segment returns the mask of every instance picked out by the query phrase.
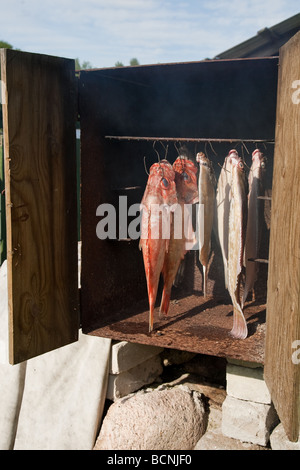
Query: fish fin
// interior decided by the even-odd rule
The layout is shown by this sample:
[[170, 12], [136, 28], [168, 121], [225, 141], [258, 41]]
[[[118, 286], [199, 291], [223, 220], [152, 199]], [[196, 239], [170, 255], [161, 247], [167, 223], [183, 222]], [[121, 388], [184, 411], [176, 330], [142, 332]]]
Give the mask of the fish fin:
[[151, 289], [149, 293], [149, 331], [150, 333], [153, 329], [154, 317], [154, 310], [156, 297], [157, 291], [157, 287], [156, 289], [154, 288], [155, 289]]
[[178, 287], [182, 282], [184, 278], [185, 268], [186, 258], [183, 256], [176, 274], [173, 284], [174, 287]]
[[224, 276], [225, 288], [228, 289], [228, 266], [226, 262], [224, 264]]
[[248, 334], [248, 330], [246, 321], [242, 311], [240, 307], [236, 308], [237, 307], [234, 307], [233, 314], [233, 327], [230, 333], [231, 336], [238, 339], [244, 339], [246, 338]]
[[243, 309], [248, 296], [248, 292], [249, 293], [247, 286], [246, 288], [246, 284], [245, 286], [242, 298], [241, 305], [242, 309]]
[[171, 294], [171, 290], [164, 287], [163, 291], [162, 296], [159, 314], [161, 318], [161, 316], [162, 314], [167, 315], [168, 313], [170, 301]]

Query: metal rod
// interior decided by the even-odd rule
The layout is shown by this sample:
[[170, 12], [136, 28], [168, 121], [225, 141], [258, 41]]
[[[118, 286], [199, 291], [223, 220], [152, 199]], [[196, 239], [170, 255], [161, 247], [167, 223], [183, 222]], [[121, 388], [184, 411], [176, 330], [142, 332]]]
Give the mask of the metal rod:
[[127, 136], [113, 136], [109, 135], [104, 138], [110, 139], [119, 140], [154, 141], [187, 142], [216, 142], [223, 143], [221, 142], [235, 143], [239, 142], [258, 143], [267, 143], [274, 144], [274, 140], [266, 139], [240, 139], [232, 138], [228, 139], [220, 138], [198, 138], [164, 137], [149, 137]]
[[272, 197], [268, 196], [258, 196], [257, 199], [266, 200], [272, 200]]
[[266, 259], [252, 258], [248, 258], [248, 261], [252, 262], [256, 262], [268, 264], [268, 260]]

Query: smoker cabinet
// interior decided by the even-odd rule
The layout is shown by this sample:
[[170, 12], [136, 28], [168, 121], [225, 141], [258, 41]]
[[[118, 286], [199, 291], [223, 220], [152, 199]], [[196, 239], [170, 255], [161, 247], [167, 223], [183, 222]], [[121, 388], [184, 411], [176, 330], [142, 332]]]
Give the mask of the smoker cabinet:
[[[300, 337], [299, 286], [299, 182], [300, 168], [298, 131], [299, 125], [300, 36], [298, 33], [280, 50], [280, 57], [228, 60], [209, 60], [198, 62], [154, 65], [82, 71], [76, 77], [73, 60], [9, 50], [1, 50], [2, 90], [5, 160], [5, 181], [10, 342], [10, 362], [14, 364], [77, 340], [79, 327], [87, 334], [256, 362], [265, 365], [265, 377], [277, 410], [290, 439], [296, 439], [299, 431], [299, 371], [296, 348]], [[211, 159], [217, 176], [229, 150], [235, 146], [250, 167], [252, 149], [260, 146], [268, 159], [265, 205], [265, 220], [261, 249], [259, 278], [255, 290], [255, 298], [248, 301], [244, 310], [250, 331], [246, 340], [235, 340], [228, 335], [232, 325], [232, 305], [224, 284], [222, 260], [216, 237], [212, 234], [212, 253], [209, 271], [209, 298], [204, 300], [202, 293], [202, 273], [196, 250], [187, 253], [182, 267], [183, 275], [173, 291], [169, 316], [159, 321], [156, 313], [154, 332], [148, 334], [148, 304], [144, 268], [138, 240], [131, 237], [121, 216], [132, 204], [140, 203], [147, 181], [147, 167], [166, 155], [172, 164], [178, 154], [178, 146], [184, 146], [194, 160], [197, 151], [205, 151]], [[82, 252], [81, 289], [78, 291], [77, 230], [77, 188], [75, 128], [79, 119], [81, 132], [81, 230]], [[115, 207], [116, 235], [102, 240], [97, 236], [96, 227], [101, 219], [98, 208], [105, 204]], [[126, 223], [132, 222], [132, 213]]]

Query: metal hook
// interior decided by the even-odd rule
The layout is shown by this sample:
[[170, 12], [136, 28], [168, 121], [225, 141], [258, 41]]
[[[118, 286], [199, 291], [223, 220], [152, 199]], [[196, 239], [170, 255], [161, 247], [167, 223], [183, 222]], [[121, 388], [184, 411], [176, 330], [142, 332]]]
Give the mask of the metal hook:
[[174, 146], [177, 152], [177, 153], [179, 157], [179, 152], [180, 154], [178, 147], [177, 146], [177, 142], [174, 141]]
[[145, 155], [143, 160], [144, 162], [144, 168], [147, 175], [149, 176], [149, 173], [146, 166], [146, 157]]
[[164, 176], [164, 170], [161, 165], [161, 161], [160, 158], [159, 153], [155, 148], [156, 141], [154, 141], [153, 144], [153, 148], [157, 155], [158, 159], [158, 163], [160, 168], [162, 172], [163, 178]]
[[208, 141], [210, 146], [212, 150], [215, 155], [215, 156], [219, 157], [218, 156], [213, 147], [211, 141]]
[[243, 141], [241, 141], [241, 143], [243, 147], [242, 148], [244, 147], [245, 148], [247, 153], [250, 154], [250, 153], [247, 148], [247, 147]]
[[222, 166], [219, 162], [217, 162], [218, 166], [222, 169], [223, 169], [227, 172], [229, 173], [231, 172], [224, 167], [224, 162]]
[[165, 146], [161, 140], [160, 143], [164, 149], [165, 151], [165, 157], [164, 158], [166, 159], [168, 152], [168, 144]]
[[160, 163], [160, 159], [159, 152], [155, 149], [156, 141], [154, 141], [153, 144], [153, 148], [155, 152], [157, 154], [159, 165]]

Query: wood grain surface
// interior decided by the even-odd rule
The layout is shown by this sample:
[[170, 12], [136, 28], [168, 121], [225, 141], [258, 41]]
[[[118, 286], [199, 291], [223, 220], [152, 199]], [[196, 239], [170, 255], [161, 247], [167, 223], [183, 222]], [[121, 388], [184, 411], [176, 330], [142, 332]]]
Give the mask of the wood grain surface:
[[281, 421], [290, 440], [297, 440], [299, 435], [299, 417], [300, 403], [299, 399], [300, 375], [300, 365], [297, 361], [297, 352], [295, 347], [300, 339], [300, 142], [299, 138], [300, 120], [300, 99], [298, 104], [296, 98], [295, 80], [300, 80], [300, 32], [280, 50], [276, 135], [273, 182], [270, 245], [267, 308], [267, 318], [265, 364], [265, 379], [270, 390], [273, 401]]
[[76, 115], [74, 60], [65, 59], [11, 50], [1, 50], [2, 81], [4, 82], [6, 103], [3, 107], [5, 157], [5, 185], [7, 228], [7, 247], [8, 281], [10, 322], [9, 326], [10, 362], [14, 364], [78, 340], [78, 316], [77, 225], [75, 124]]

